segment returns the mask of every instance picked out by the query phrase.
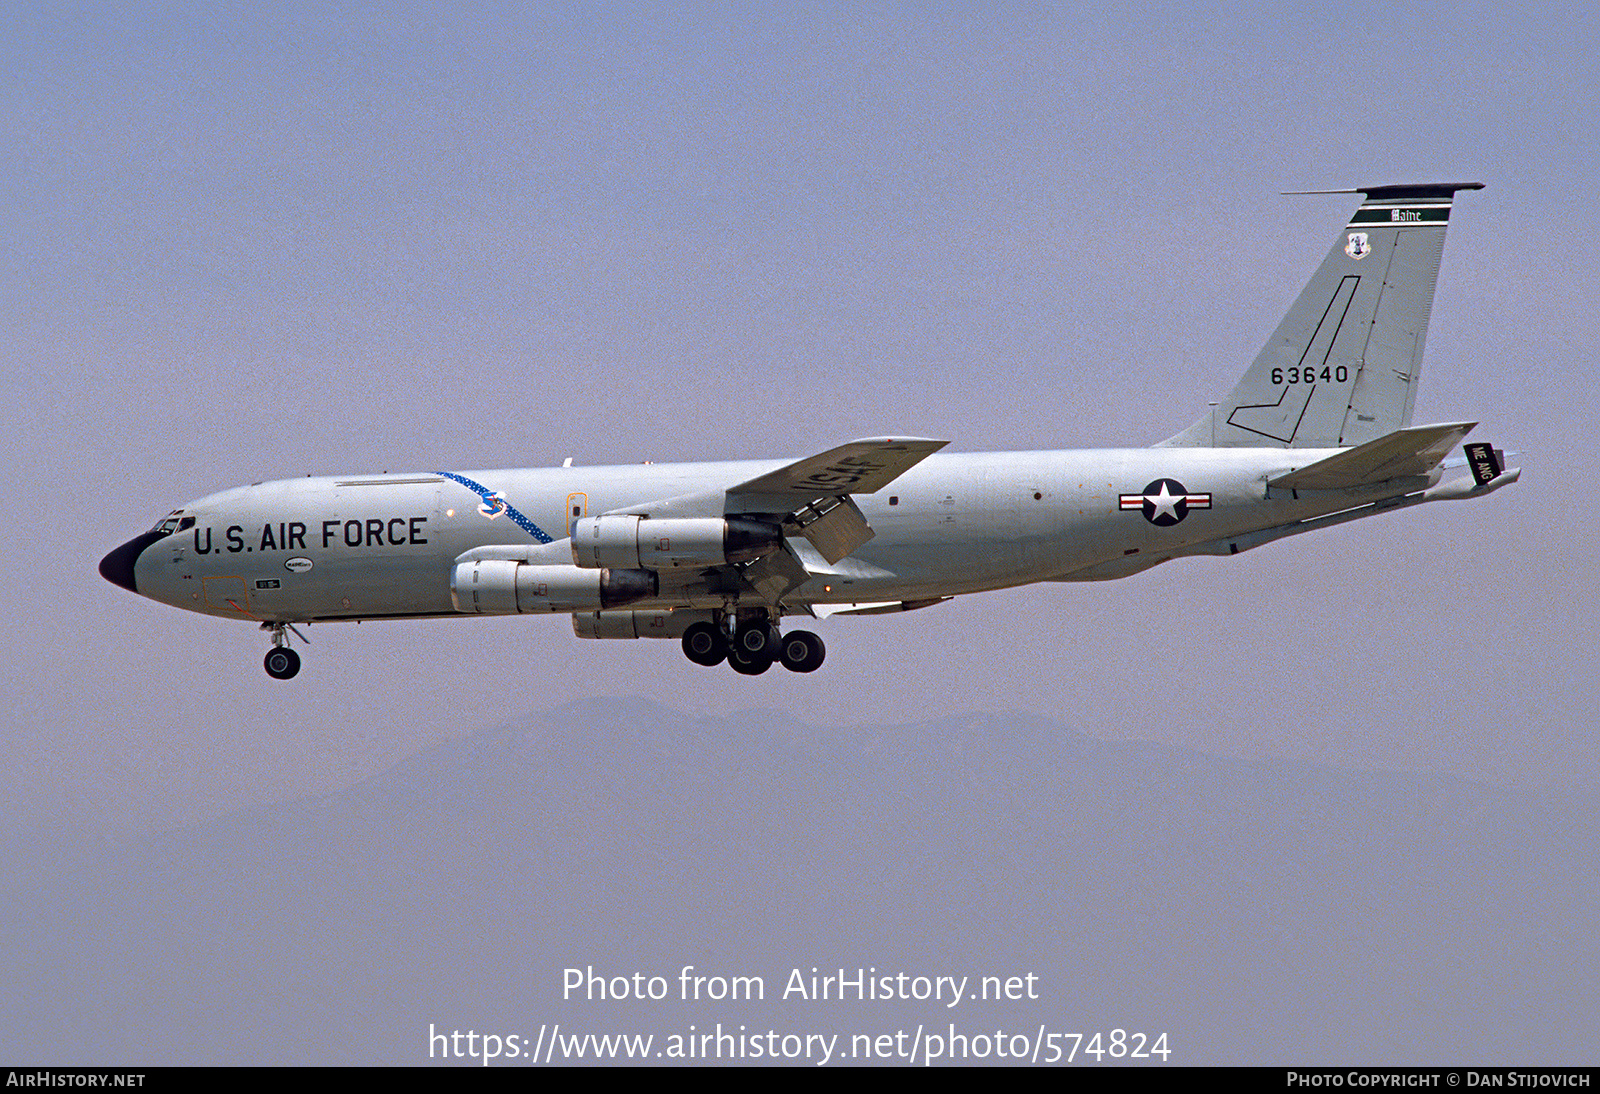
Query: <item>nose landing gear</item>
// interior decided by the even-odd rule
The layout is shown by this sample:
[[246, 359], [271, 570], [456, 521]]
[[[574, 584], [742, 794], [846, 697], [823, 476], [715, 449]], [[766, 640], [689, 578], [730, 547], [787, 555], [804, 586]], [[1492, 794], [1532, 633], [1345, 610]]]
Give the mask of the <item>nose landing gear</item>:
[[297, 674], [301, 666], [301, 659], [295, 651], [286, 647], [280, 648], [275, 647], [266, 654], [264, 661], [265, 671], [273, 678], [283, 680], [289, 679]]
[[303, 642], [309, 645], [309, 640], [299, 629], [288, 623], [264, 623], [260, 626], [271, 633], [273, 646], [264, 657], [265, 672], [274, 679], [285, 680], [292, 678], [300, 671], [301, 658], [290, 646], [287, 632], [291, 632]]

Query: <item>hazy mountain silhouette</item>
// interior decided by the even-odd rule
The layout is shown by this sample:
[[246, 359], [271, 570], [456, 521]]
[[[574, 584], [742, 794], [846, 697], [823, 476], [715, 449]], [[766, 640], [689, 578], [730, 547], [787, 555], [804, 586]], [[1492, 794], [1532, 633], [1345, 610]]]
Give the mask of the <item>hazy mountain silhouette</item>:
[[[11, 969], [3, 1053], [14, 1063], [428, 1062], [428, 1028], [536, 1036], [541, 1022], [579, 1033], [747, 1026], [750, 1031], [884, 1033], [918, 1026], [976, 1033], [1129, 1029], [1168, 1033], [1173, 1063], [1591, 1063], [1599, 1044], [1594, 789], [1495, 789], [1441, 777], [1361, 773], [1197, 755], [1150, 743], [1110, 744], [1028, 715], [959, 715], [902, 726], [840, 729], [806, 725], [776, 713], [691, 718], [641, 700], [576, 702], [519, 725], [441, 745], [347, 791], [243, 812], [10, 884], [0, 924]], [[811, 1002], [779, 998], [790, 970], [815, 968], [972, 977], [1036, 974], [1039, 999], [1008, 1002]], [[764, 975], [767, 996], [759, 1003], [561, 1000], [563, 968], [663, 975], [676, 995], [682, 965], [713, 975]]]

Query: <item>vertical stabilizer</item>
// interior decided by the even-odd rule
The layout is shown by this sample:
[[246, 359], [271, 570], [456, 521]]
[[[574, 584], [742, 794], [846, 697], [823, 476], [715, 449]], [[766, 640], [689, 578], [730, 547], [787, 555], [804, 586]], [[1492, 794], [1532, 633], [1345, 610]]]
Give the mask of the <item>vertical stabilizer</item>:
[[1205, 447], [1332, 447], [1360, 445], [1410, 425], [1445, 233], [1455, 192], [1482, 188], [1482, 183], [1434, 183], [1368, 187], [1343, 192], [1364, 194], [1365, 200], [1231, 395], [1186, 430], [1158, 445]]

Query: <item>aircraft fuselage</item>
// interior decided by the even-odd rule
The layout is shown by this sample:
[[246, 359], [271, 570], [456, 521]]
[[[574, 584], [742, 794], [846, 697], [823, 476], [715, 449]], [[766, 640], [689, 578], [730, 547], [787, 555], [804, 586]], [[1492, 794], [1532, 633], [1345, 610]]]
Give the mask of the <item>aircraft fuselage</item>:
[[[786, 464], [787, 460], [621, 466], [357, 475], [284, 480], [231, 489], [193, 501], [180, 511], [185, 526], [141, 549], [133, 569], [135, 591], [167, 604], [217, 616], [275, 622], [455, 615], [449, 579], [456, 559], [475, 548], [532, 546], [568, 538], [572, 520], [753, 478]], [[933, 455], [877, 493], [856, 498], [875, 535], [850, 556], [784, 597], [793, 606], [924, 600], [1053, 580], [1094, 579], [1101, 567], [1137, 569], [1190, 547], [1350, 508], [1429, 483], [1382, 484], [1357, 491], [1301, 493], [1268, 489], [1267, 479], [1333, 454], [1325, 450], [1237, 449], [1129, 449]], [[689, 580], [661, 589], [662, 596], [632, 607], [719, 607], [726, 598]], [[485, 488], [506, 503], [498, 511], [462, 479]], [[1158, 486], [1145, 506], [1146, 489], [1164, 480], [1177, 484], [1162, 495]]]

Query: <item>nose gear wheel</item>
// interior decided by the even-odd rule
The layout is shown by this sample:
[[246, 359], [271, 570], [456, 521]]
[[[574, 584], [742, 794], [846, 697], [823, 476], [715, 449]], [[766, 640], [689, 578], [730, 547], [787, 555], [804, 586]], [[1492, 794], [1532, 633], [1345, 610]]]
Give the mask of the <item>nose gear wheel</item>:
[[290, 646], [289, 633], [291, 632], [304, 643], [310, 644], [309, 640], [293, 623], [281, 622], [263, 622], [262, 629], [270, 633], [273, 646], [264, 657], [264, 669], [274, 679], [285, 680], [293, 678], [301, 669], [301, 658]]

